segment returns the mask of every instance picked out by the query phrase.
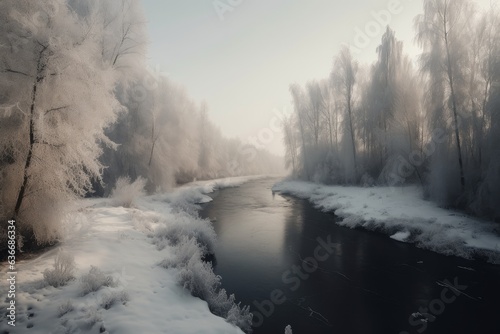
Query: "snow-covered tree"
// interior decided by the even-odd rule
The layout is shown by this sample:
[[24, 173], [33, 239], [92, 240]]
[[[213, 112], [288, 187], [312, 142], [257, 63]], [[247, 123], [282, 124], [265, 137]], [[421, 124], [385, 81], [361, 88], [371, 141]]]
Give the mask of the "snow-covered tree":
[[358, 63], [354, 60], [350, 51], [348, 48], [344, 47], [336, 58], [334, 65], [334, 69], [331, 74], [331, 79], [333, 84], [339, 93], [343, 102], [343, 106], [345, 111], [345, 115], [344, 119], [346, 124], [345, 128], [346, 128], [345, 134], [347, 135], [346, 140], [352, 155], [352, 162], [353, 166], [352, 173], [348, 178], [352, 180], [357, 180], [358, 169], [356, 143], [355, 117], [354, 94], [356, 83], [356, 77], [358, 70]]
[[375, 148], [377, 152], [372, 152], [376, 155], [379, 155], [381, 167], [389, 157], [396, 153], [392, 145], [394, 142], [391, 137], [391, 131], [396, 112], [395, 105], [399, 84], [396, 80], [397, 76], [401, 70], [402, 58], [402, 42], [397, 40], [394, 31], [388, 27], [382, 38], [381, 44], [377, 47], [378, 58], [372, 70], [372, 74], [370, 92], [370, 104], [369, 117], [371, 136], [376, 141]]
[[[146, 31], [146, 19], [139, 0], [68, 0], [70, 7], [89, 25], [102, 31], [98, 39], [98, 43], [103, 62], [115, 69], [120, 75], [118, 79], [120, 84], [133, 82], [140, 75], [144, 72], [145, 64], [145, 57], [148, 38]], [[157, 83], [153, 80], [149, 85], [153, 86]]]
[[306, 84], [306, 88], [308, 97], [308, 104], [307, 113], [305, 114], [307, 123], [312, 135], [313, 139], [313, 145], [317, 148], [319, 144], [320, 138], [323, 128], [323, 111], [325, 108], [325, 103], [320, 84], [318, 81], [314, 80]]
[[104, 129], [114, 121], [120, 106], [114, 95], [115, 77], [114, 71], [103, 59], [98, 47], [104, 31], [80, 19], [64, 0], [31, 1], [23, 0], [5, 0], [0, 3], [0, 47], [0, 88], [2, 92], [1, 106], [15, 106], [9, 109], [2, 108], [0, 127], [0, 143], [2, 183], [2, 217], [15, 217], [21, 233], [34, 236], [39, 243], [49, 242], [59, 235], [58, 223], [61, 217], [62, 209], [72, 197], [85, 195], [91, 188], [91, 178], [99, 179], [103, 167], [98, 160], [103, 145], [114, 146], [104, 134]]
[[283, 142], [285, 146], [285, 168], [292, 168], [292, 174], [294, 175], [298, 172], [299, 160], [298, 162], [299, 146], [299, 141], [298, 134], [296, 130], [295, 115], [291, 114], [284, 117], [283, 122], [283, 134], [284, 132]]
[[[459, 171], [459, 178], [462, 191], [465, 190], [466, 182], [465, 177], [464, 154], [462, 146], [461, 125], [461, 117], [466, 116], [464, 93], [467, 83], [467, 64], [469, 33], [469, 21], [473, 15], [473, 9], [469, 0], [424, 0], [424, 13], [416, 19], [417, 38], [424, 50], [421, 60], [423, 68], [434, 80], [438, 79], [437, 85], [441, 86], [438, 91], [442, 97], [442, 101], [435, 101], [445, 107], [436, 110], [440, 115], [435, 116], [446, 120], [450, 119], [452, 124]], [[438, 89], [432, 85], [429, 89]]]

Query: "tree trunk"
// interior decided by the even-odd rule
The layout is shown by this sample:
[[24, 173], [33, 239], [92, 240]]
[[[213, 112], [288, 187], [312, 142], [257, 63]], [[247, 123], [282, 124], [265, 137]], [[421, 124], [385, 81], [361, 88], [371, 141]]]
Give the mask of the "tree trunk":
[[45, 68], [45, 65], [42, 60], [46, 47], [43, 47], [39, 54], [37, 65], [37, 71], [32, 91], [32, 98], [30, 108], [29, 123], [30, 121], [29, 130], [29, 145], [28, 152], [25, 163], [23, 181], [18, 194], [14, 211], [15, 217], [18, 216], [23, 202], [26, 189], [28, 184], [29, 178], [29, 169], [31, 165], [33, 155], [33, 151], [35, 142], [35, 111], [36, 99], [38, 84], [42, 81], [44, 77], [43, 73]]
[[350, 132], [352, 144], [352, 148], [354, 167], [354, 177], [356, 180], [358, 171], [357, 166], [356, 149], [355, 142], [355, 138], [353, 125], [352, 118], [352, 111], [351, 100], [352, 102], [351, 91], [352, 87], [350, 87], [348, 91], [347, 101], [347, 105], [349, 118]]
[[299, 122], [301, 135], [302, 143], [302, 150], [303, 156], [304, 166], [306, 173], [307, 180], [309, 181], [311, 180], [308, 166], [307, 161], [308, 161], [306, 151], [306, 145], [304, 131], [303, 120], [300, 114], [300, 110], [298, 116], [299, 118]]
[[450, 88], [452, 104], [454, 123], [456, 142], [458, 153], [458, 159], [460, 172], [460, 176], [461, 188], [463, 192], [465, 189], [465, 178], [464, 174], [462, 154], [461, 149], [461, 143], [459, 131], [458, 126], [458, 116], [456, 99], [454, 87], [453, 74], [453, 69], [452, 69], [450, 52], [449, 48], [448, 33], [446, 19], [447, 21], [446, 8], [447, 4], [445, 4], [445, 11], [443, 20], [444, 30], [444, 34], [445, 44], [447, 56], [447, 69]]
[[153, 141], [150, 152], [149, 162], [148, 163], [148, 167], [151, 167], [153, 156], [155, 144], [156, 141]]
[[153, 117], [151, 135], [152, 144], [151, 146], [150, 155], [148, 165], [148, 167], [151, 167], [154, 151], [156, 140], [158, 138], [154, 138], [156, 137], [155, 130], [155, 115], [153, 112]]

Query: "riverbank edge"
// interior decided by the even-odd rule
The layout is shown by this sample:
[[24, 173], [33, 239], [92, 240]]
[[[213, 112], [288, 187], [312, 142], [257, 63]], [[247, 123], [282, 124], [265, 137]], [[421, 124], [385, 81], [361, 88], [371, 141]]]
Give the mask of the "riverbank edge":
[[339, 219], [335, 221], [337, 225], [354, 229], [358, 228], [380, 233], [388, 236], [396, 241], [414, 244], [417, 247], [448, 256], [456, 256], [470, 260], [484, 261], [496, 265], [500, 265], [500, 227], [497, 223], [481, 221], [458, 212], [443, 209], [430, 202], [424, 200], [418, 188], [413, 186], [396, 188], [384, 187], [372, 187], [368, 188], [356, 187], [330, 186], [309, 182], [285, 179], [273, 185], [272, 191], [302, 199], [307, 200], [318, 210], [335, 214]]

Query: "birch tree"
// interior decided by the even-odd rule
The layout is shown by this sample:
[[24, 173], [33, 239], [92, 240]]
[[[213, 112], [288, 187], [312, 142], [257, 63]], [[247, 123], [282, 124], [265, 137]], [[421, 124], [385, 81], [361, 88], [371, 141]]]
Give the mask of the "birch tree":
[[424, 50], [422, 61], [424, 71], [430, 71], [430, 76], [445, 78], [447, 91], [445, 97], [448, 103], [444, 103], [451, 112], [452, 125], [455, 141], [460, 178], [460, 184], [463, 193], [466, 185], [462, 147], [462, 140], [460, 132], [460, 114], [464, 112], [463, 107], [463, 97], [462, 90], [465, 84], [465, 61], [467, 57], [466, 38], [465, 38], [469, 20], [473, 14], [470, 2], [465, 0], [424, 0], [424, 13], [416, 19], [417, 38]]
[[0, 152], [2, 156], [2, 216], [16, 219], [20, 232], [40, 243], [50, 242], [58, 237], [60, 219], [67, 201], [90, 192], [92, 178], [99, 179], [103, 167], [98, 160], [103, 145], [114, 146], [104, 133], [104, 129], [113, 122], [120, 107], [113, 93], [116, 78], [111, 68], [102, 62], [102, 55], [96, 51], [103, 32], [80, 20], [64, 0], [31, 1], [17, 0], [0, 1], [0, 21], [2, 33], [0, 37], [0, 85], [2, 93], [1, 106], [16, 105], [9, 112], [0, 113]]
[[354, 91], [356, 83], [356, 76], [358, 69], [358, 64], [353, 58], [349, 49], [347, 48], [343, 48], [335, 60], [334, 69], [331, 75], [331, 80], [339, 92], [342, 97], [346, 117], [345, 118], [347, 126], [347, 132], [349, 138], [351, 149], [353, 165], [354, 168], [353, 175], [356, 180], [358, 171], [356, 147], [356, 136], [354, 124]]

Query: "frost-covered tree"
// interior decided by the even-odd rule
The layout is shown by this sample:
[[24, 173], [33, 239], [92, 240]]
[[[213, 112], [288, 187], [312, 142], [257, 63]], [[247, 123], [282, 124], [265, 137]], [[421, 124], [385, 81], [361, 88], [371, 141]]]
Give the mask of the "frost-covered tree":
[[305, 114], [309, 129], [311, 130], [313, 141], [314, 146], [317, 148], [319, 144], [320, 138], [323, 128], [323, 111], [325, 108], [325, 103], [323, 95], [319, 81], [314, 80], [314, 81], [307, 83], [306, 87], [308, 99], [308, 104], [307, 111]]
[[290, 86], [290, 91], [293, 99], [294, 113], [286, 117], [283, 124], [284, 136], [284, 141], [286, 152], [285, 159], [288, 167], [292, 166], [295, 175], [300, 175], [310, 180], [332, 183], [336, 180], [345, 180], [353, 177], [346, 174], [347, 169], [339, 165], [339, 138], [341, 134], [341, 121], [348, 119], [340, 114], [345, 114], [344, 96], [337, 96], [338, 92], [331, 84], [330, 78], [319, 81], [314, 80], [307, 83], [304, 89], [296, 84]]
[[[464, 191], [466, 186], [464, 160], [464, 153], [462, 148], [461, 125], [461, 119], [468, 116], [465, 109], [464, 91], [467, 84], [466, 77], [468, 49], [467, 44], [469, 40], [469, 21], [473, 15], [472, 7], [470, 1], [464, 0], [424, 0], [424, 13], [416, 19], [417, 38], [424, 50], [421, 60], [424, 71], [428, 72], [435, 80], [439, 78], [440, 82], [435, 83], [444, 86], [440, 86], [440, 92], [443, 96], [441, 103], [445, 107], [438, 111], [443, 114], [437, 117], [451, 120], [453, 131], [458, 164], [461, 189]], [[448, 111], [451, 117], [447, 118]]]
[[402, 42], [397, 40], [393, 30], [388, 27], [382, 38], [381, 44], [377, 48], [378, 58], [372, 69], [372, 75], [369, 99], [370, 103], [369, 117], [371, 136], [376, 143], [375, 148], [377, 152], [372, 152], [380, 157], [380, 165], [383, 166], [390, 156], [396, 153], [392, 145], [394, 142], [391, 137], [391, 131], [396, 112], [395, 105], [398, 88], [397, 76], [401, 70], [402, 58]]
[[[364, 81], [360, 110], [360, 129], [363, 139], [365, 168], [368, 174], [377, 178], [382, 185], [392, 181], [391, 176], [399, 167], [401, 157], [407, 158], [413, 153], [421, 149], [420, 137], [422, 137], [421, 114], [421, 84], [413, 67], [411, 60], [403, 53], [403, 43], [396, 38], [396, 33], [388, 26], [386, 32], [382, 38], [381, 43], [377, 48], [378, 58], [371, 68], [369, 79]], [[421, 175], [418, 169], [416, 174]]]
[[[208, 106], [204, 103], [203, 103], [199, 112], [197, 128], [199, 145], [198, 166], [199, 170], [197, 174], [197, 178], [212, 178], [219, 174], [222, 170], [226, 169], [224, 164], [228, 161], [223, 161], [223, 159], [218, 158], [223, 151], [222, 146], [222, 141], [223, 141], [221, 132], [211, 123], [208, 113]], [[237, 166], [233, 166], [237, 169], [241, 169], [243, 164], [237, 157], [234, 161]]]
[[475, 148], [474, 158], [476, 170], [480, 170], [477, 192], [471, 192], [472, 201], [471, 206], [475, 213], [500, 219], [500, 209], [498, 205], [500, 201], [500, 157], [500, 151], [498, 143], [500, 142], [500, 15], [500, 8], [493, 5], [488, 12], [483, 15], [479, 22], [476, 34], [479, 48], [477, 67], [477, 78], [474, 84], [476, 87], [475, 91], [471, 91], [472, 99], [476, 99], [478, 113], [473, 116], [476, 133], [473, 143]]
[[[139, 0], [68, 0], [69, 6], [84, 20], [95, 29], [101, 29], [102, 33], [99, 37], [98, 43], [103, 62], [115, 69], [120, 74], [118, 81], [122, 84], [125, 82], [129, 83], [137, 79], [137, 76], [144, 73], [146, 48], [148, 39], [146, 32], [146, 19]], [[153, 80], [150, 85], [157, 84]]]
[[283, 142], [285, 146], [285, 168], [292, 168], [292, 174], [295, 175], [298, 171], [299, 161], [298, 163], [299, 145], [299, 136], [296, 130], [295, 115], [291, 114], [284, 117], [283, 122], [283, 132], [284, 136], [283, 138]]
[[[168, 189], [176, 184], [176, 173], [189, 170], [192, 178], [198, 166], [197, 113], [196, 105], [187, 96], [184, 90], [173, 83], [165, 77], [161, 76], [154, 77], [154, 73], [145, 70], [141, 80], [131, 86], [122, 93], [123, 104], [127, 107], [127, 113], [121, 116], [110, 135], [119, 146], [115, 152], [107, 152], [103, 158], [110, 166], [105, 179], [108, 192], [119, 176], [127, 176], [133, 179], [141, 176], [148, 180], [147, 190], [151, 191]], [[143, 87], [140, 83], [158, 80], [155, 89], [144, 91], [146, 97], [136, 100], [134, 91]]]
[[289, 88], [293, 100], [294, 112], [296, 116], [298, 128], [299, 129], [301, 146], [300, 151], [301, 160], [304, 164], [303, 165], [303, 170], [305, 173], [308, 180], [310, 179], [310, 174], [307, 163], [305, 162], [305, 158], [307, 155], [307, 149], [306, 151], [307, 144], [306, 123], [304, 114], [306, 109], [305, 100], [305, 95], [302, 88], [297, 84], [292, 84]]
[[334, 95], [334, 90], [331, 83], [328, 79], [323, 79], [320, 84], [321, 92], [323, 100], [322, 117], [322, 121], [326, 123], [325, 129], [326, 131], [325, 135], [328, 142], [331, 150], [336, 150], [338, 145], [339, 125], [339, 118], [340, 111], [339, 113], [340, 106]]
[[358, 63], [353, 58], [349, 49], [344, 47], [336, 58], [334, 65], [334, 69], [331, 74], [331, 79], [333, 84], [339, 93], [343, 102], [343, 106], [345, 111], [345, 115], [344, 119], [346, 124], [346, 138], [349, 144], [352, 157], [353, 170], [352, 175], [348, 178], [355, 180], [359, 171], [358, 169], [356, 143], [355, 117], [354, 94], [356, 82], [356, 77], [358, 70]]
[[59, 235], [59, 222], [67, 201], [90, 191], [92, 178], [99, 179], [103, 167], [98, 160], [103, 145], [114, 146], [104, 133], [104, 129], [114, 121], [120, 106], [114, 95], [115, 73], [103, 59], [98, 47], [104, 31], [80, 19], [64, 0], [31, 1], [17, 0], [0, 1], [0, 47], [0, 72], [1, 106], [15, 106], [7, 109], [1, 107], [0, 142], [2, 185], [2, 217], [15, 217], [21, 233], [32, 236], [40, 243], [52, 241]]

